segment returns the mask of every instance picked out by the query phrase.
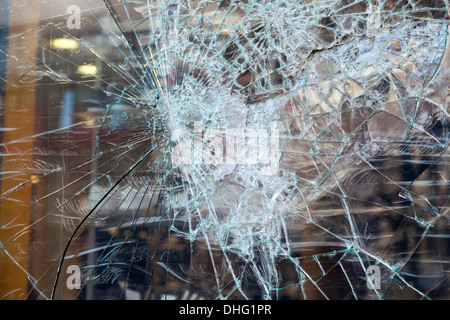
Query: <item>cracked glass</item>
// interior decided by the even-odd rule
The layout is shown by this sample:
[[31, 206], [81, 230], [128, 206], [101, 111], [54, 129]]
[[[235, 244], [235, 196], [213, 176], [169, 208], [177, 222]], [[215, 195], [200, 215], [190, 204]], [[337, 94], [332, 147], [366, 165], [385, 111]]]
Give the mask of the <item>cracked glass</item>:
[[166, 0], [0, 0], [0, 299], [158, 300], [267, 299], [287, 300], [348, 299], [449, 299], [450, 92], [449, 0], [282, 0]]

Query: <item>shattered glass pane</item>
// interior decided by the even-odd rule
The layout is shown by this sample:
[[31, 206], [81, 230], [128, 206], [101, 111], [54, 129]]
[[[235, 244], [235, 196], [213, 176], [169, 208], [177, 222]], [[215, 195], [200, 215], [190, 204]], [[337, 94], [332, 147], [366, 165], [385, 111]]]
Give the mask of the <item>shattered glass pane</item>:
[[0, 0], [0, 142], [1, 146], [0, 211], [0, 299], [356, 299], [449, 299], [450, 92], [449, 0], [366, 0], [242, 0]]

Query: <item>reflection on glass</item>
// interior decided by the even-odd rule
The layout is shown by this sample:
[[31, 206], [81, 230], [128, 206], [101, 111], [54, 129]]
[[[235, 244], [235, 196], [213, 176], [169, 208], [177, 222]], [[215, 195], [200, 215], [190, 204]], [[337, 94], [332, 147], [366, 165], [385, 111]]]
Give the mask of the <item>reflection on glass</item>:
[[0, 103], [1, 185], [0, 208], [0, 299], [448, 299], [449, 200], [449, 3], [443, 0], [386, 1], [330, 0], [203, 1], [46, 0], [0, 1]]

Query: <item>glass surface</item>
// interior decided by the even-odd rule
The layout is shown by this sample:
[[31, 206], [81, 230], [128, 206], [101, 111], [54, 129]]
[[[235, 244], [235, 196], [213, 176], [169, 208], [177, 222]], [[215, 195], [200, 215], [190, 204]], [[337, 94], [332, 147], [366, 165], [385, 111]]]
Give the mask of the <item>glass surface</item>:
[[449, 4], [448, 0], [282, 0], [170, 0], [0, 0], [0, 299], [152, 299], [449, 299], [450, 94]]

